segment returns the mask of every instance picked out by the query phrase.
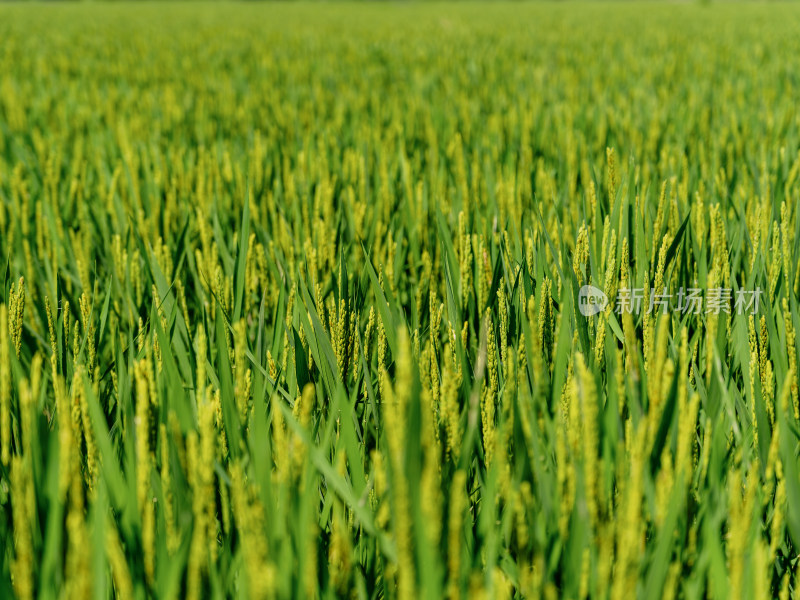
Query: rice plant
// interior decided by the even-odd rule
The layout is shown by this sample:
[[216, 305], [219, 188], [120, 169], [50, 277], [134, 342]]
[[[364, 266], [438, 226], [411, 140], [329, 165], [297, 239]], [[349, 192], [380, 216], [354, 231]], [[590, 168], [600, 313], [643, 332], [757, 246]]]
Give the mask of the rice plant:
[[798, 393], [800, 150], [799, 8], [793, 5], [493, 4], [191, 4], [0, 5], [0, 598], [33, 598], [785, 598], [800, 595], [800, 400]]

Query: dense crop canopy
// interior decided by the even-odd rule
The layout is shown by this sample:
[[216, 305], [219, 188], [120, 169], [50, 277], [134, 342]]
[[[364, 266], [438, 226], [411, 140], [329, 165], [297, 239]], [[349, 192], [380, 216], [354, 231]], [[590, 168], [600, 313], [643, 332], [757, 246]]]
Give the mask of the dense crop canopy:
[[752, 598], [796, 594], [800, 527], [800, 407], [797, 366], [800, 218], [800, 9], [792, 5], [428, 4], [247, 5], [243, 4], [0, 6], [0, 597], [32, 598], [442, 598]]

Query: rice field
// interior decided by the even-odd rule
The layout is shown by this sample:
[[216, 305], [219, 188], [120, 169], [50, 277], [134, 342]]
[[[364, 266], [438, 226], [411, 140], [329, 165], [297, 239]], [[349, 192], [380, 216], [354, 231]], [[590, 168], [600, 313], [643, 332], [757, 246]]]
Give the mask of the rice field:
[[2, 4], [0, 17], [0, 598], [250, 598], [465, 599], [800, 598], [800, 414], [797, 331], [800, 326], [800, 6], [787, 3], [501, 3]]

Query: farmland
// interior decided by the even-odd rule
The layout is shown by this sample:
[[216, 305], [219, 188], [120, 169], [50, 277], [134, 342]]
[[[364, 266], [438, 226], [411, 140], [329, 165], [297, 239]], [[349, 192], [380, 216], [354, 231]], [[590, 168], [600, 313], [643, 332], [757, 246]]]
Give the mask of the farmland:
[[797, 339], [800, 284], [800, 7], [791, 4], [577, 3], [347, 3], [0, 4], [0, 572], [1, 598], [611, 598], [800, 598], [800, 410]]

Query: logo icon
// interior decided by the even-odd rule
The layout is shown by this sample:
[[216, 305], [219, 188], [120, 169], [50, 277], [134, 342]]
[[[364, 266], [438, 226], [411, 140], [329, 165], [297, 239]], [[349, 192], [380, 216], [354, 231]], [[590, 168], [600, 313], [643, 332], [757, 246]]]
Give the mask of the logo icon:
[[605, 293], [601, 290], [591, 285], [585, 285], [579, 289], [578, 299], [579, 309], [580, 313], [586, 317], [595, 315], [603, 311], [608, 304], [608, 299]]

